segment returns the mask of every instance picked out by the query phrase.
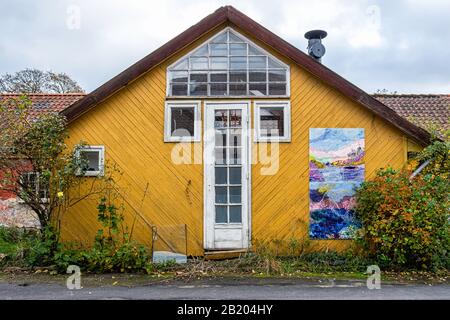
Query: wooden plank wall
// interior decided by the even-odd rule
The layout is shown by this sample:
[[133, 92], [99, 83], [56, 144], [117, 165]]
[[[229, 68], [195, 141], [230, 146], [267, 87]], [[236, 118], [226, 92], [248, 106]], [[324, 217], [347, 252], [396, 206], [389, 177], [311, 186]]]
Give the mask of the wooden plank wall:
[[[214, 30], [178, 54], [139, 78], [72, 123], [68, 142], [71, 146], [82, 140], [94, 145], [106, 145], [106, 160], [117, 163], [123, 172], [119, 183], [123, 194], [130, 206], [137, 208], [147, 221], [157, 226], [180, 225], [187, 224], [187, 238], [188, 254], [203, 255], [203, 168], [202, 164], [174, 165], [171, 160], [172, 143], [163, 143], [164, 109], [166, 82], [166, 67], [207, 39], [218, 30]], [[358, 104], [353, 102], [280, 55], [270, 47], [265, 49], [291, 66], [291, 84], [292, 142], [280, 145], [279, 171], [275, 175], [265, 176], [261, 174], [261, 163], [252, 166], [252, 243], [272, 242], [276, 247], [293, 239], [307, 239], [309, 212], [309, 181], [308, 176], [309, 128], [334, 127], [354, 127], [365, 128], [366, 140], [366, 178], [372, 177], [377, 169], [390, 165], [399, 169], [405, 162], [405, 138], [399, 131]], [[64, 215], [62, 223], [63, 239], [91, 243], [99, 226], [96, 220], [95, 199], [78, 204]], [[344, 249], [352, 242], [347, 240], [335, 240], [329, 241], [317, 240], [312, 242], [312, 249]], [[136, 239], [143, 242], [149, 242], [150, 230], [140, 217], [135, 232]], [[135, 213], [128, 208], [126, 214], [128, 225]], [[141, 207], [141, 201], [148, 182], [149, 188]], [[253, 155], [257, 154], [258, 146], [253, 143]], [[199, 152], [203, 145], [198, 142]], [[256, 39], [252, 40], [264, 48]]]

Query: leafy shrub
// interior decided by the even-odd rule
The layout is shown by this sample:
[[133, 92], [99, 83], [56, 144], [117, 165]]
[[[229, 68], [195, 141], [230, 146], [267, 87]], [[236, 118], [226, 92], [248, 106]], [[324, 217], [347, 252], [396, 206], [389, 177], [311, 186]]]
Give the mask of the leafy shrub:
[[59, 271], [64, 272], [69, 265], [77, 265], [84, 270], [101, 273], [114, 272], [133, 272], [146, 270], [150, 257], [148, 250], [144, 246], [130, 240], [128, 233], [121, 229], [123, 220], [123, 216], [121, 213], [121, 207], [116, 205], [113, 201], [103, 197], [100, 201], [97, 207], [98, 211], [98, 220], [101, 222], [103, 229], [98, 230], [93, 247], [89, 249], [78, 248], [71, 246], [62, 248], [56, 253], [54, 261]]
[[443, 267], [450, 268], [450, 258], [449, 191], [450, 187], [449, 180], [438, 175], [428, 174], [416, 176], [413, 180], [410, 180], [410, 172], [387, 169], [379, 171], [373, 180], [363, 183], [357, 192], [357, 203], [356, 214], [363, 227], [360, 231], [359, 240], [370, 256], [376, 259], [381, 265], [396, 267], [408, 267], [430, 269]]
[[56, 245], [55, 238], [55, 234], [50, 227], [47, 227], [42, 230], [30, 230], [15, 228], [4, 228], [0, 228], [0, 253], [5, 254], [6, 258], [3, 261], [3, 265], [8, 264], [25, 267], [38, 266], [47, 266], [53, 263], [53, 253]]

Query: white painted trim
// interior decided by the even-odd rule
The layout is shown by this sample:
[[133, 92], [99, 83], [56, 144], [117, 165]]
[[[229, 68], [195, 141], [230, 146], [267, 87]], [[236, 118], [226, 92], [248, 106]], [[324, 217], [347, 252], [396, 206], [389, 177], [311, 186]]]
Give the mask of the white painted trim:
[[99, 166], [100, 170], [98, 171], [86, 171], [83, 176], [92, 176], [94, 177], [99, 176], [103, 176], [104, 174], [105, 158], [105, 146], [101, 145], [91, 145], [87, 146], [81, 147], [77, 150], [76, 155], [78, 157], [80, 156], [80, 152], [85, 151], [98, 151], [99, 153]]
[[[286, 100], [278, 100], [280, 101], [272, 100], [259, 100], [254, 102], [254, 142], [291, 142], [291, 112], [290, 101]], [[260, 108], [263, 107], [284, 107], [284, 125], [285, 131], [284, 136], [273, 137], [260, 137]]]
[[[243, 249], [249, 248], [251, 245], [251, 235], [252, 230], [251, 225], [252, 217], [252, 212], [251, 193], [252, 195], [251, 174], [252, 164], [251, 160], [252, 148], [253, 146], [251, 140], [251, 101], [234, 101], [224, 100], [220, 101], [214, 100], [209, 101], [204, 101], [204, 107], [203, 116], [204, 122], [203, 127], [204, 131], [203, 136], [204, 145], [203, 150], [203, 218], [203, 229], [204, 249], [214, 249], [214, 232], [206, 232], [211, 225], [214, 225], [214, 221], [210, 221], [215, 217], [206, 214], [209, 205], [207, 195], [209, 190], [208, 185], [208, 164], [211, 160], [207, 158], [207, 148], [206, 144], [208, 141], [208, 120], [210, 120], [207, 115], [208, 110], [210, 110], [209, 106], [223, 105], [230, 109], [234, 109], [230, 106], [242, 105], [246, 112], [247, 139], [245, 139], [246, 145], [246, 164], [245, 168], [247, 180], [246, 184], [247, 192], [247, 201], [246, 205], [247, 213], [247, 219], [242, 221], [242, 228], [247, 230], [246, 234], [243, 237]], [[236, 227], [232, 224], [229, 226], [219, 226], [216, 228], [231, 228]]]
[[[164, 131], [164, 142], [201, 142], [201, 101], [197, 100], [185, 100], [181, 101], [177, 100], [167, 100], [165, 103]], [[173, 107], [194, 107], [194, 137], [187, 136], [183, 137], [175, 137], [171, 136], [171, 127], [170, 129], [171, 121], [171, 114], [170, 109]]]
[[[290, 98], [290, 85], [291, 81], [290, 76], [290, 65], [285, 63], [252, 41], [242, 34], [231, 27], [226, 27], [190, 51], [174, 62], [166, 68], [166, 98], [169, 99], [187, 98], [194, 99], [211, 99], [218, 98], [216, 99], [231, 98], [243, 99], [272, 98]], [[269, 57], [277, 62], [282, 65], [286, 68], [286, 95], [277, 96], [273, 95], [273, 96], [268, 95], [262, 96], [218, 96], [175, 96], [169, 95], [170, 89], [170, 78], [169, 73], [170, 69], [174, 67], [180, 61], [191, 55], [201, 47], [212, 41], [215, 38], [228, 31], [229, 30], [237, 34], [237, 35]], [[189, 91], [189, 80], [187, 90]], [[226, 70], [229, 71], [229, 68]], [[268, 79], [265, 81], [268, 82]]]

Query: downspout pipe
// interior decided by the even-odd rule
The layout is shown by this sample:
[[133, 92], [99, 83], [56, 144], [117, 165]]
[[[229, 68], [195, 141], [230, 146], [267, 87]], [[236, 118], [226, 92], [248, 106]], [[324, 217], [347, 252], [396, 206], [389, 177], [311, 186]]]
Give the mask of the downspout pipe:
[[411, 180], [415, 177], [422, 171], [423, 171], [424, 168], [428, 166], [433, 159], [431, 158], [427, 160], [416, 169], [411, 175], [409, 179]]

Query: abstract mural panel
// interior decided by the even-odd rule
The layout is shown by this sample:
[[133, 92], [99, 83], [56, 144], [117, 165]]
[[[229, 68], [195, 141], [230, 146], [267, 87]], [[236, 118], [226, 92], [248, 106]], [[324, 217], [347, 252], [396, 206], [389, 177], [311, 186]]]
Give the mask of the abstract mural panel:
[[364, 129], [360, 128], [310, 128], [310, 137], [309, 177], [310, 185], [310, 239], [352, 239], [352, 233], [360, 226], [354, 217], [355, 190], [364, 180], [365, 169], [364, 162], [365, 149], [364, 136]]

